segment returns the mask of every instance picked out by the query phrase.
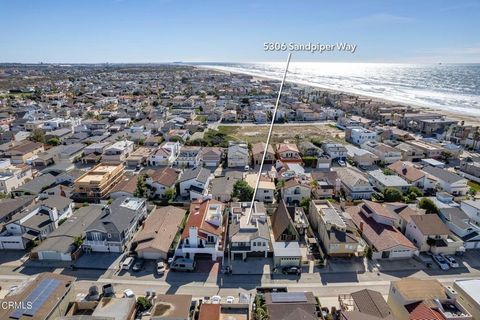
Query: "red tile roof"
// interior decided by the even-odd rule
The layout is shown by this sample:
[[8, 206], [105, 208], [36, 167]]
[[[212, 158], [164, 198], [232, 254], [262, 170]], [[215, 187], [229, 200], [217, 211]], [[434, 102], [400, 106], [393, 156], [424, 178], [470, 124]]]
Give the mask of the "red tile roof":
[[207, 233], [219, 236], [222, 236], [224, 232], [224, 225], [216, 226], [206, 221], [206, 214], [208, 210], [209, 205], [214, 204], [218, 204], [222, 205], [222, 212], [224, 208], [224, 203], [211, 199], [213, 200], [198, 200], [191, 203], [189, 213], [188, 219], [187, 221], [181, 237], [183, 240], [189, 236], [189, 227], [198, 227], [198, 235], [203, 238], [206, 238]]

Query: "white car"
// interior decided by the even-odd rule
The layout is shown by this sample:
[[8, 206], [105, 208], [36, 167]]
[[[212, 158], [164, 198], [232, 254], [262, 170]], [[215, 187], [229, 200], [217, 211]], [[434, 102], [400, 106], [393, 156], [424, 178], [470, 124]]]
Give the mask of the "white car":
[[229, 304], [233, 304], [235, 299], [233, 296], [227, 296], [226, 299], [226, 303]]
[[133, 264], [135, 259], [133, 258], [135, 257], [127, 257], [123, 262], [121, 266], [121, 269], [124, 270], [129, 270]]
[[458, 268], [459, 266], [458, 262], [451, 256], [447, 255], [442, 255], [445, 260], [447, 261], [448, 265], [452, 268]]
[[249, 165], [246, 165], [244, 168], [245, 171], [249, 171], [250, 169]]
[[135, 297], [135, 296], [134, 292], [130, 289], [127, 289], [123, 291], [123, 296], [126, 298], [130, 298]]
[[432, 257], [434, 261], [438, 264], [441, 269], [445, 271], [450, 269], [450, 265], [448, 264], [447, 260], [440, 255], [433, 255]]
[[222, 299], [221, 296], [215, 295], [211, 297], [210, 300], [212, 304], [220, 304]]
[[163, 261], [159, 261], [158, 263], [157, 261], [157, 265], [156, 270], [158, 275], [164, 275], [166, 267], [164, 262]]
[[342, 160], [338, 160], [338, 164], [342, 167], [345, 167], [346, 166], [346, 162]]

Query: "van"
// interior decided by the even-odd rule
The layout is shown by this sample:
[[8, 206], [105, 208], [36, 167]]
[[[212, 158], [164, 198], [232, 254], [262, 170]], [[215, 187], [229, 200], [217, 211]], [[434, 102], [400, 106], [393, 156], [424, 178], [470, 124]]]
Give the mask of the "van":
[[129, 270], [133, 264], [134, 262], [134, 257], [127, 257], [123, 262], [121, 266], [121, 269], [124, 270]]
[[170, 268], [171, 270], [176, 271], [191, 271], [195, 270], [195, 268], [196, 264], [194, 260], [190, 259], [182, 258], [175, 260], [171, 263]]

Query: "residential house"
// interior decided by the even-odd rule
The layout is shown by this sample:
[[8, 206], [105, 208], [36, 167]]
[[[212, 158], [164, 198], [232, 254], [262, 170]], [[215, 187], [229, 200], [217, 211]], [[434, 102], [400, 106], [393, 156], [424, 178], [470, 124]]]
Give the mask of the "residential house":
[[403, 142], [395, 146], [395, 150], [396, 149], [400, 151], [402, 155], [402, 159], [400, 160], [406, 161], [417, 162], [425, 158], [425, 154], [422, 149], [419, 148], [409, 144]]
[[467, 194], [469, 187], [467, 184], [468, 180], [464, 178], [459, 175], [445, 169], [429, 166], [427, 166], [422, 169], [428, 175], [432, 177], [437, 180], [437, 187], [438, 189], [449, 193], [455, 196], [462, 196]]
[[214, 147], [204, 147], [201, 152], [200, 156], [200, 160], [202, 164], [206, 167], [218, 167], [222, 161], [224, 153], [223, 149], [222, 148]]
[[318, 199], [331, 198], [335, 196], [340, 190], [341, 186], [341, 182], [338, 176], [336, 171], [312, 171], [311, 174], [312, 181], [314, 181], [312, 190], [312, 194], [313, 198]]
[[250, 164], [249, 150], [247, 143], [243, 142], [231, 141], [229, 143], [227, 158], [227, 163], [229, 168], [240, 167], [244, 167]]
[[271, 251], [270, 234], [265, 206], [262, 202], [255, 202], [250, 212], [250, 202], [235, 202], [231, 204], [231, 214], [232, 218], [229, 227], [229, 239], [228, 248], [231, 260], [241, 259], [245, 261], [249, 257], [261, 257], [266, 258]]
[[44, 151], [44, 147], [42, 143], [29, 141], [25, 140], [14, 146], [10, 148], [5, 152], [5, 156], [9, 158], [12, 164], [31, 163], [35, 158], [38, 154]]
[[381, 319], [388, 320], [393, 320], [395, 319], [390, 308], [380, 292], [368, 289], [364, 289], [345, 295], [339, 295], [339, 299], [341, 312], [340, 320], [356, 320], [360, 319], [381, 320]]
[[372, 167], [375, 163], [379, 161], [379, 157], [372, 153], [364, 149], [361, 149], [351, 145], [346, 145], [345, 147], [348, 151], [347, 155], [347, 159], [353, 161], [357, 166], [361, 168], [365, 168]]
[[202, 148], [197, 146], [182, 146], [179, 152], [178, 156], [174, 162], [175, 166], [180, 167], [188, 168], [192, 167], [196, 167], [200, 165], [201, 157], [201, 152]]
[[121, 180], [124, 173], [124, 168], [122, 164], [115, 165], [99, 164], [88, 171], [77, 179], [74, 181], [74, 199], [81, 201], [98, 202], [102, 199], [106, 199], [108, 196], [112, 188]]
[[341, 188], [345, 194], [348, 198], [353, 200], [364, 199], [370, 199], [373, 192], [373, 188], [369, 181], [364, 177], [362, 173], [352, 168], [348, 167], [340, 167], [338, 168], [334, 168], [334, 171], [337, 172], [338, 178], [341, 182]]
[[121, 140], [123, 141], [118, 141], [111, 145], [105, 148], [102, 156], [102, 162], [107, 163], [116, 164], [123, 163], [130, 155], [134, 149], [134, 142], [127, 140]]
[[175, 252], [175, 256], [181, 256], [187, 258], [193, 259], [197, 256], [206, 256], [211, 257], [212, 261], [216, 261], [218, 257], [223, 257], [225, 236], [226, 227], [225, 226], [224, 213], [225, 205], [219, 201], [208, 199], [201, 199], [192, 202], [190, 206], [189, 215], [187, 219], [185, 227], [181, 235], [179, 245]]
[[115, 199], [110, 205], [104, 207], [102, 214], [89, 225], [85, 230], [86, 236], [82, 246], [85, 251], [122, 253], [126, 249], [128, 244], [138, 227], [140, 221], [147, 216], [147, 208], [145, 199], [136, 198], [123, 197]]
[[31, 167], [27, 165], [10, 165], [10, 161], [6, 158], [4, 162], [8, 164], [0, 167], [0, 193], [9, 194], [13, 190], [21, 186], [33, 178], [32, 171]]
[[84, 238], [86, 228], [102, 214], [103, 205], [90, 205], [88, 206], [82, 207], [75, 211], [73, 215], [66, 219], [59, 227], [49, 234], [46, 237], [42, 242], [31, 251], [30, 255], [30, 259], [37, 260], [72, 261], [77, 259], [80, 253], [81, 248], [75, 242], [76, 238], [79, 237]]
[[460, 208], [464, 211], [475, 225], [480, 226], [480, 201], [470, 200], [462, 200], [460, 204]]
[[467, 158], [463, 158], [460, 162], [460, 167], [459, 169], [465, 176], [466, 177], [476, 181], [480, 181], [480, 157], [465, 157]]
[[127, 175], [123, 175], [120, 181], [110, 189], [109, 195], [111, 199], [114, 199], [122, 197], [134, 197], [137, 187], [139, 174], [129, 174]]
[[406, 143], [421, 151], [425, 156], [425, 158], [429, 158], [436, 159], [440, 158], [445, 150], [446, 149], [440, 146], [441, 145], [436, 145], [425, 141], [417, 140], [409, 140], [411, 141], [406, 141]]
[[480, 292], [480, 279], [464, 279], [460, 280], [456, 280], [453, 284], [453, 289], [457, 293], [456, 297], [458, 302], [472, 315], [473, 319], [480, 319], [480, 298], [478, 293]]
[[310, 199], [311, 195], [311, 187], [301, 182], [294, 178], [285, 182], [281, 189], [281, 196], [284, 201], [289, 204], [295, 204], [293, 203], [299, 204], [304, 199]]
[[[253, 144], [252, 147], [252, 154], [253, 162], [254, 166], [259, 165], [260, 165], [262, 160], [265, 149], [266, 144], [263, 142], [258, 142], [260, 143]], [[275, 161], [275, 153], [272, 146], [271, 147], [270, 143], [267, 149], [267, 153], [265, 159], [265, 164], [273, 164]]]
[[175, 196], [176, 190], [176, 183], [180, 175], [178, 171], [172, 168], [166, 168], [158, 169], [154, 170], [150, 169], [145, 172], [148, 176], [146, 179], [146, 183], [149, 190], [149, 196], [153, 198], [165, 199], [168, 190], [171, 190]]
[[126, 166], [132, 168], [139, 167], [147, 163], [147, 161], [154, 150], [153, 148], [142, 146], [140, 146], [129, 155], [126, 159]]
[[[276, 188], [275, 184], [269, 176], [262, 174], [260, 179], [254, 201], [257, 201], [267, 203], [273, 203], [275, 200], [275, 194]], [[255, 190], [258, 177], [258, 174], [246, 174], [245, 179], [249, 186]]]
[[12, 218], [16, 213], [20, 212], [27, 207], [33, 203], [36, 198], [35, 196], [20, 196], [20, 197], [0, 199], [0, 206], [2, 209], [0, 212], [0, 224], [4, 224], [12, 219]]
[[298, 319], [307, 320], [318, 320], [317, 309], [317, 303], [314, 295], [310, 292], [267, 292], [264, 297], [265, 301], [265, 306], [269, 319], [282, 320]]
[[149, 156], [148, 160], [148, 164], [152, 166], [165, 166], [172, 165], [177, 158], [180, 150], [180, 145], [178, 141], [176, 142], [169, 141], [164, 143], [155, 151]]
[[416, 245], [420, 252], [425, 252], [429, 251], [435, 254], [445, 253], [446, 254], [454, 254], [458, 251], [460, 251], [463, 246], [463, 241], [452, 235], [449, 229], [436, 214], [426, 214], [422, 215], [410, 215], [410, 222], [406, 225], [405, 236]]
[[167, 260], [169, 251], [180, 228], [183, 220], [185, 218], [186, 210], [178, 207], [170, 206], [158, 207], [150, 213], [143, 226], [137, 233], [132, 242], [133, 248], [140, 258], [158, 260]]
[[366, 150], [376, 155], [382, 163], [386, 164], [390, 164], [402, 159], [402, 155], [400, 151], [384, 143], [373, 141], [367, 141], [361, 145], [361, 148]]
[[367, 245], [360, 235], [351, 217], [346, 212], [338, 211], [329, 201], [323, 200], [311, 200], [309, 210], [309, 219], [312, 227], [319, 235], [326, 254], [330, 256], [342, 256], [346, 257], [353, 256], [363, 256]]
[[185, 198], [188, 197], [192, 200], [200, 199], [208, 193], [208, 186], [212, 177], [211, 172], [207, 169], [200, 167], [185, 170], [181, 176], [179, 180], [179, 185], [180, 195]]
[[399, 222], [399, 218], [396, 214], [379, 204], [365, 200], [361, 205], [349, 207], [345, 210], [351, 217], [363, 238], [372, 249], [372, 259], [408, 259], [418, 254], [418, 250], [416, 246], [397, 229]]
[[443, 208], [439, 210], [439, 216], [453, 234], [454, 234], [464, 242], [463, 246], [467, 249], [473, 249], [480, 248], [480, 227], [474, 224], [471, 220], [467, 214], [458, 207], [454, 207], [450, 208]]
[[348, 155], [348, 151], [347, 150], [343, 144], [330, 142], [325, 142], [327, 143], [322, 144], [322, 148], [325, 153], [331, 157], [331, 159], [336, 160], [346, 160]]
[[211, 184], [210, 193], [215, 200], [226, 203], [230, 202], [231, 198], [231, 194], [233, 193], [235, 183], [240, 180], [242, 180], [243, 176], [242, 172], [238, 171], [230, 171], [226, 172], [225, 176], [212, 179]]
[[300, 235], [296, 229], [295, 224], [286, 205], [284, 201], [281, 201], [278, 206], [271, 218], [271, 228], [273, 236], [273, 241], [277, 242], [281, 242], [300, 241]]
[[377, 136], [377, 132], [367, 129], [360, 127], [347, 127], [345, 131], [345, 140], [359, 146], [368, 141], [377, 141], [378, 137]]
[[388, 175], [384, 174], [382, 170], [378, 169], [377, 170], [369, 171], [368, 174], [368, 179], [370, 183], [378, 190], [382, 192], [386, 189], [395, 189], [403, 193], [407, 191], [412, 185], [399, 176], [395, 175]]
[[56, 177], [49, 173], [42, 174], [37, 176], [31, 180], [11, 191], [14, 196], [29, 195], [39, 195], [43, 191], [48, 188], [56, 184]]
[[73, 202], [69, 199], [64, 197], [54, 196], [38, 202], [36, 202], [23, 210], [11, 216], [11, 219], [3, 225], [0, 234], [0, 249], [10, 249], [25, 250], [31, 245], [33, 241], [45, 239], [46, 236], [58, 227], [59, 221], [72, 215], [73, 209]]
[[419, 320], [423, 319], [440, 320], [448, 320], [461, 319], [469, 320], [473, 318], [450, 290], [446, 288], [436, 279], [418, 279], [411, 277], [391, 282], [387, 302], [391, 309], [395, 319], [402, 320]]
[[[71, 301], [75, 300], [76, 295], [74, 285], [76, 278], [56, 273], [44, 272], [21, 283], [18, 290], [13, 290], [1, 300], [7, 306], [18, 306], [15, 308], [0, 308], [0, 319], [10, 320], [17, 319], [21, 319], [50, 320], [65, 315], [70, 305]], [[27, 301], [31, 301], [31, 308], [28, 307]], [[24, 302], [23, 305], [18, 302]]]
[[289, 143], [281, 143], [276, 146], [276, 151], [277, 157], [281, 162], [288, 163], [302, 163], [303, 161], [297, 146], [295, 144]]
[[304, 141], [299, 144], [299, 149], [301, 154], [305, 157], [317, 157], [322, 155], [323, 154], [323, 150], [311, 142], [309, 141]]
[[413, 186], [425, 190], [431, 189], [434, 187], [435, 181], [429, 177], [426, 173], [419, 169], [414, 166], [412, 162], [406, 161], [398, 161], [388, 166], [388, 169], [392, 170], [393, 172]]

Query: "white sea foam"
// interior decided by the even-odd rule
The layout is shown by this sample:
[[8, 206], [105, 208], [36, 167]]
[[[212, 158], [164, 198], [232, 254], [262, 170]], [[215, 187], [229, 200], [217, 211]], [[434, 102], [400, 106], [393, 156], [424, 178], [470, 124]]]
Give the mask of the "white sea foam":
[[[475, 117], [480, 117], [480, 64], [432, 64], [428, 65], [414, 64], [343, 63], [317, 63], [293, 62], [290, 67], [288, 80], [292, 82], [314, 86], [327, 89], [363, 95], [407, 104], [432, 108]], [[283, 63], [257, 63], [253, 64], [241, 63], [223, 64], [204, 64], [200, 66], [226, 71], [236, 72], [272, 78], [280, 80], [283, 67]]]

